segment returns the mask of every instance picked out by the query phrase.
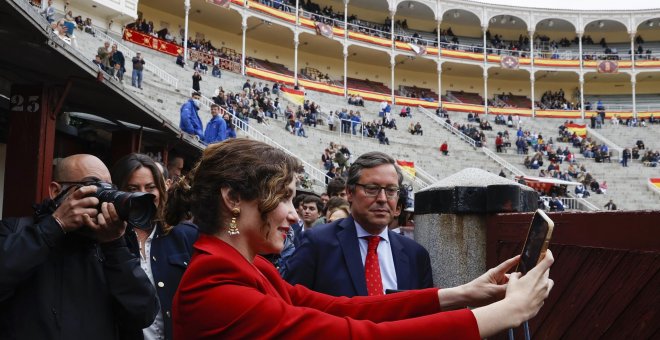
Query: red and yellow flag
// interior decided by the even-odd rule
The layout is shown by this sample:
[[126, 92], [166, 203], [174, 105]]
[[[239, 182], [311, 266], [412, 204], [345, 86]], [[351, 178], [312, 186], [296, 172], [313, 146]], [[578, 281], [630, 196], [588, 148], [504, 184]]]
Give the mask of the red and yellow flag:
[[651, 178], [649, 179], [652, 184], [657, 188], [660, 189], [660, 178]]
[[416, 172], [414, 164], [414, 162], [408, 161], [396, 160], [397, 163], [401, 169], [409, 174], [413, 177], [417, 176], [416, 175]]
[[286, 99], [298, 105], [302, 105], [304, 102], [304, 91], [292, 89], [286, 87], [281, 89], [281, 91]]
[[566, 127], [568, 131], [576, 133], [578, 136], [582, 137], [586, 137], [587, 133], [587, 129], [586, 125], [574, 124], [565, 124]]

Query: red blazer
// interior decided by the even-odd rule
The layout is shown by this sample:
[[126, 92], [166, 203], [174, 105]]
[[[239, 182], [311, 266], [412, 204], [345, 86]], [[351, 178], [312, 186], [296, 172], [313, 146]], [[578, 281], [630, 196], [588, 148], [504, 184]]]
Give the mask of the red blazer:
[[412, 338], [479, 339], [478, 327], [473, 314], [467, 309], [440, 313], [437, 289], [411, 291], [376, 297], [334, 297], [312, 291], [300, 285], [292, 286], [282, 279], [272, 264], [258, 255], [252, 265], [233, 247], [213, 236], [201, 235], [194, 246], [196, 252], [181, 281], [173, 302], [174, 339], [223, 339], [304, 338], [365, 339]]

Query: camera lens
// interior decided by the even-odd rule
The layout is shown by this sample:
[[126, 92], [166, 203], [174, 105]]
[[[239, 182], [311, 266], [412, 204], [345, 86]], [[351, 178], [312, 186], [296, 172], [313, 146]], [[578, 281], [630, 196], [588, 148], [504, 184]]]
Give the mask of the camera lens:
[[107, 188], [103, 186], [99, 186], [96, 195], [100, 202], [104, 202], [113, 203], [120, 218], [135, 227], [141, 229], [150, 229], [152, 226], [152, 220], [156, 212], [156, 207], [154, 203], [155, 195], [148, 193], [139, 192], [135, 193], [129, 193]]

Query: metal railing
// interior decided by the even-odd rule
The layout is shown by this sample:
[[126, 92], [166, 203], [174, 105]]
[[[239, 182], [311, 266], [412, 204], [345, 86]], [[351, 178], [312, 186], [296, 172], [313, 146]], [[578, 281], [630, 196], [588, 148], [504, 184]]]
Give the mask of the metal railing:
[[481, 150], [490, 158], [501, 166], [506, 169], [510, 172], [515, 176], [523, 176], [526, 174], [525, 173], [513, 165], [497, 155], [492, 151], [486, 147], [482, 147]]
[[417, 165], [415, 165], [416, 172], [421, 178], [422, 176], [424, 181], [429, 183], [429, 185], [430, 185], [438, 181], [438, 179], [434, 176], [427, 172]]
[[[583, 199], [574, 197], [556, 197], [559, 199], [566, 210], [583, 210], [594, 211], [599, 209], [594, 206], [590, 203]], [[541, 196], [540, 199], [549, 204], [552, 197], [546, 196]], [[585, 205], [587, 203], [596, 209], [592, 209]]]
[[425, 108], [421, 106], [418, 106], [418, 109], [423, 113], [432, 119], [443, 127], [457, 136], [475, 148], [477, 148], [476, 141], [459, 130], [439, 117], [431, 113]]
[[[248, 136], [256, 140], [261, 141], [276, 147], [282, 150], [288, 154], [298, 159], [303, 164], [305, 173], [312, 179], [316, 181], [318, 185], [325, 186], [326, 184], [326, 179], [330, 180], [331, 178], [327, 176], [324, 172], [306, 161], [285, 147], [275, 141], [274, 140], [252, 126], [247, 124], [232, 113], [221, 107], [219, 108], [223, 114], [227, 114], [231, 116], [235, 127], [240, 130]], [[209, 108], [214, 103], [209, 97], [201, 96], [200, 100], [203, 105]], [[191, 96], [194, 91], [193, 89], [189, 89], [189, 93]]]
[[578, 204], [579, 204], [584, 208], [579, 210], [593, 211], [597, 211], [602, 210], [596, 206], [592, 203], [584, 198], [578, 197], [574, 194], [572, 193], [568, 193], [568, 196], [572, 198], [577, 200]]
[[[178, 89], [178, 78], [168, 73], [153, 63], [145, 59], [144, 69], [155, 74], [160, 78], [166, 83], [172, 86], [176, 89]], [[118, 49], [123, 52], [127, 59], [131, 59], [137, 54], [135, 52], [111, 37], [104, 32], [100, 29], [96, 27], [91, 27], [94, 31], [96, 36], [103, 40], [108, 41], [112, 44], [116, 44]]]

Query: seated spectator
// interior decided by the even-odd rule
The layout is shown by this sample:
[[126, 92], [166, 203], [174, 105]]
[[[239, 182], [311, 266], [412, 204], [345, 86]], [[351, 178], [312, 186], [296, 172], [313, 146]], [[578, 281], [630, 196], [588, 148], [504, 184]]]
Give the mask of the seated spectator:
[[604, 181], [600, 184], [600, 187], [599, 188], [602, 194], [606, 194], [608, 187], [607, 183], [608, 182]]
[[176, 59], [176, 64], [184, 68], [185, 64], [183, 55], [180, 53], [179, 53]]
[[94, 64], [98, 67], [100, 71], [106, 71], [105, 66], [102, 61], [100, 56], [98, 55], [96, 55], [94, 60], [93, 61]]
[[645, 148], [644, 142], [641, 140], [637, 140], [636, 145], [639, 150], [644, 150]]
[[440, 147], [440, 151], [443, 155], [447, 156], [448, 154], [448, 145], [447, 141], [444, 141]]
[[389, 145], [389, 140], [385, 133], [384, 128], [385, 127], [381, 127], [376, 136], [380, 144], [384, 144]]
[[424, 135], [423, 134], [423, 132], [421, 124], [418, 122], [417, 122], [414, 127], [413, 135], [414, 134]]

